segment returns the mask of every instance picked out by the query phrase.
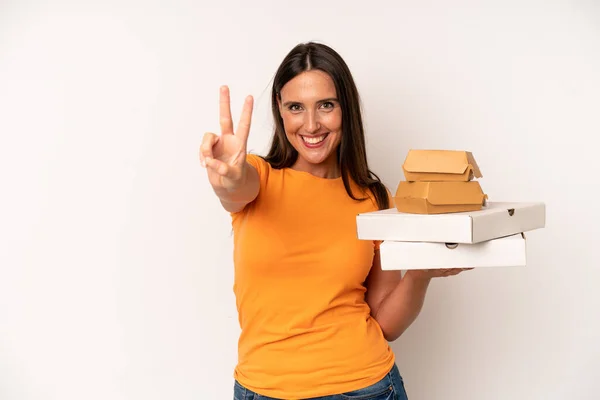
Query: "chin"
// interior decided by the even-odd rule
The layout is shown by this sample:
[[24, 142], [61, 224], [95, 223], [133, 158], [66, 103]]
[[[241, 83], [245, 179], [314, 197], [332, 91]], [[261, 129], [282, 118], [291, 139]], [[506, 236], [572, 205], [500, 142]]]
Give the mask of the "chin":
[[333, 150], [324, 155], [314, 156], [316, 155], [307, 154], [304, 152], [299, 152], [299, 156], [304, 160], [309, 163], [313, 165], [318, 165], [325, 164], [331, 162], [331, 160], [335, 158], [336, 154], [335, 150]]
[[314, 159], [306, 157], [301, 157], [308, 163], [314, 165], [320, 165], [325, 163], [327, 159]]

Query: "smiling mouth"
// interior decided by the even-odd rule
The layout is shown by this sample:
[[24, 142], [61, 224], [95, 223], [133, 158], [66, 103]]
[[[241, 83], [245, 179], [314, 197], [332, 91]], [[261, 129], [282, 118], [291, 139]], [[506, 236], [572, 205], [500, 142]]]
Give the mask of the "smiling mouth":
[[306, 143], [310, 145], [315, 145], [320, 143], [327, 137], [328, 133], [318, 136], [302, 136], [303, 141]]

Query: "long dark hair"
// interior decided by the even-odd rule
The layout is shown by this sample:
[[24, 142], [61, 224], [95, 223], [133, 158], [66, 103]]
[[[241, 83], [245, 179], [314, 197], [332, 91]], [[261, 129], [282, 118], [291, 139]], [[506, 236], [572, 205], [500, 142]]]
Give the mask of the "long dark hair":
[[286, 83], [301, 73], [310, 70], [320, 70], [328, 74], [333, 80], [342, 111], [342, 135], [337, 155], [345, 190], [353, 200], [363, 200], [367, 198], [357, 198], [351, 190], [350, 181], [354, 181], [364, 191], [370, 191], [374, 197], [379, 209], [386, 209], [390, 206], [387, 190], [377, 175], [369, 169], [367, 161], [363, 122], [361, 114], [359, 94], [353, 78], [347, 65], [340, 55], [333, 49], [323, 44], [311, 42], [297, 45], [289, 52], [282, 62], [275, 75], [272, 91], [272, 109], [275, 125], [273, 140], [269, 151], [265, 159], [274, 168], [278, 169], [291, 167], [297, 161], [298, 153], [287, 140], [278, 104], [281, 90]]

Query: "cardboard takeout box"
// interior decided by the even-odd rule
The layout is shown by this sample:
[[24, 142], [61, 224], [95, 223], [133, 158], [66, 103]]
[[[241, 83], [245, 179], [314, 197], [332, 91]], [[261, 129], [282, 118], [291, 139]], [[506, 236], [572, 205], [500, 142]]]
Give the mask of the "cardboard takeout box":
[[469, 212], [458, 213], [425, 215], [400, 212], [394, 208], [358, 214], [356, 218], [358, 239], [367, 240], [456, 243], [476, 243], [533, 230], [545, 227], [546, 213], [545, 204], [540, 202], [489, 202], [482, 210]]
[[380, 246], [380, 257], [382, 270], [438, 269], [443, 268], [469, 268], [526, 266], [527, 260], [527, 249], [525, 235], [522, 233], [473, 244], [437, 243], [384, 241]]
[[486, 201], [487, 197], [483, 192], [478, 181], [457, 182], [423, 182], [419, 181], [413, 182], [401, 181], [398, 186], [394, 199], [396, 209], [401, 212], [421, 214], [434, 214], [473, 211], [481, 210]]
[[473, 180], [475, 178], [481, 178], [482, 174], [471, 152], [466, 151], [448, 150], [410, 150], [408, 153], [403, 165], [404, 175], [407, 181], [460, 181], [464, 182]]

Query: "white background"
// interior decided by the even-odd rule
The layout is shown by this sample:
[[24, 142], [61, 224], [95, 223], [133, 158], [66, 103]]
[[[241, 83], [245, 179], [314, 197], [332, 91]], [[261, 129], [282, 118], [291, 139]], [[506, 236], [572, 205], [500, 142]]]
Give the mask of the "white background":
[[230, 399], [239, 328], [232, 289], [231, 227], [198, 163], [197, 150], [203, 132], [218, 129], [218, 86], [230, 84], [236, 122], [245, 94], [255, 95], [256, 107], [249, 148], [263, 154], [270, 140], [269, 90], [276, 67], [297, 42], [316, 40], [332, 45], [346, 59], [356, 78], [364, 105], [370, 164], [392, 191], [402, 177], [401, 164], [409, 147], [472, 150], [483, 172], [482, 186], [492, 201], [544, 201], [547, 205], [547, 228], [528, 234], [529, 266], [523, 269], [484, 269], [433, 282], [419, 320], [393, 345], [411, 400], [596, 399], [600, 388], [600, 300], [598, 176], [598, 136], [600, 132], [600, 9], [598, 1], [399, 1], [393, 2], [285, 1], [147, 1], [121, 0], [54, 2], [5, 0], [0, 2], [0, 394], [2, 400], [97, 400]]

